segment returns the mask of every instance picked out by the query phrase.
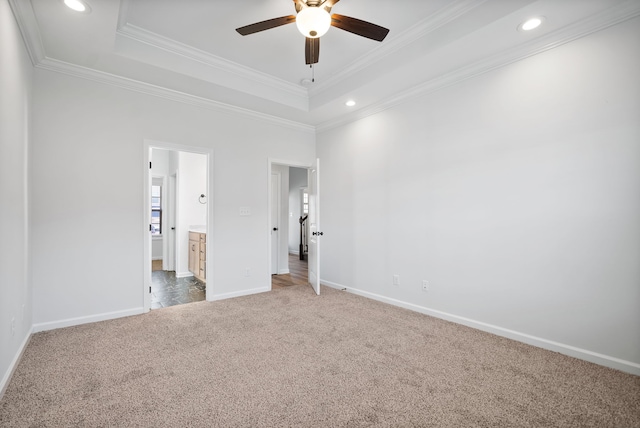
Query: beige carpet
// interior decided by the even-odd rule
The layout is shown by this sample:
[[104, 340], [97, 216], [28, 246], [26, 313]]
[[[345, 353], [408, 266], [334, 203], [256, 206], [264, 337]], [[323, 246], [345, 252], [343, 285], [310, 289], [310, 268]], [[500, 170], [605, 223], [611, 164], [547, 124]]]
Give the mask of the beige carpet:
[[401, 427], [640, 427], [640, 377], [630, 375], [328, 288], [317, 298], [308, 286], [296, 285], [266, 293], [212, 303], [203, 302], [157, 310], [148, 314], [35, 334], [0, 404], [0, 426], [5, 427]]

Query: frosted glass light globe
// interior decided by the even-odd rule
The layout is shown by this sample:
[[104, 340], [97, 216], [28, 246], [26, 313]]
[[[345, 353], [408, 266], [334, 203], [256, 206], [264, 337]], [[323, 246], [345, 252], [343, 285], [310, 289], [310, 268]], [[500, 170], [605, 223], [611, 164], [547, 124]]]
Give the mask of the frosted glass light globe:
[[318, 38], [325, 34], [331, 25], [331, 16], [324, 8], [316, 7], [307, 7], [298, 12], [296, 19], [296, 24], [300, 32], [307, 38]]

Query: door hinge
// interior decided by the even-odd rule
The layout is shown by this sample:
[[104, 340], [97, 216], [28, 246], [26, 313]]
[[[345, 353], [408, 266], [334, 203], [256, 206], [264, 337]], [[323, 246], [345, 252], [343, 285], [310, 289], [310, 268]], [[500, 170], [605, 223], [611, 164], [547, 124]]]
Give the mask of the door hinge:
[[152, 169], [152, 162], [149, 162], [149, 169]]
[[149, 231], [152, 231], [152, 226], [153, 225], [149, 224]]
[[151, 293], [151, 286], [149, 286], [149, 293]]

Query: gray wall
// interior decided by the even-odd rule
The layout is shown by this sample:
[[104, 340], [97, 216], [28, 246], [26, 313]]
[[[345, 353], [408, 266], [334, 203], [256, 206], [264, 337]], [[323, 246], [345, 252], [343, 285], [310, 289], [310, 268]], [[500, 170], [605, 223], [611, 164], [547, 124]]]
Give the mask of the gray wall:
[[5, 387], [12, 369], [31, 332], [32, 308], [32, 289], [29, 276], [29, 187], [28, 174], [29, 137], [31, 129], [32, 81], [33, 75], [32, 65], [25, 48], [16, 22], [7, 1], [0, 0], [0, 99], [0, 395]]
[[[315, 157], [315, 137], [313, 131], [172, 101], [36, 68], [34, 116], [39, 124], [34, 130], [31, 178], [34, 192], [32, 202], [34, 321], [37, 330], [137, 313], [142, 310], [143, 299], [144, 175], [144, 141], [150, 140], [198, 148], [208, 148], [213, 151], [212, 168], [214, 188], [209, 190], [208, 201], [213, 210], [212, 249], [208, 263], [214, 275], [207, 279], [208, 298], [217, 299], [270, 290], [268, 232], [268, 158], [276, 158], [296, 164], [310, 164]], [[251, 216], [239, 216], [239, 207], [250, 207]], [[96, 223], [104, 226], [102, 233], [95, 233]], [[244, 276], [245, 268], [250, 268], [251, 276]]]
[[[350, 124], [318, 134], [317, 147], [322, 169], [322, 279], [327, 283], [387, 301], [640, 374], [640, 70], [640, 20], [636, 18], [584, 38], [405, 103]], [[401, 276], [399, 286], [391, 285], [394, 274]], [[429, 280], [430, 291], [422, 291], [422, 280]]]

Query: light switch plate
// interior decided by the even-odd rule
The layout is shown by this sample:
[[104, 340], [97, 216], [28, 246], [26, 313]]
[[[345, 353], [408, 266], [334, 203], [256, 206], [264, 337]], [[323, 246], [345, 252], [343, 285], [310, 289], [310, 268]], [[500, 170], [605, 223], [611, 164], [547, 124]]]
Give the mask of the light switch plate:
[[242, 216], [249, 216], [251, 215], [251, 211], [249, 207], [240, 207], [239, 210], [239, 215]]

